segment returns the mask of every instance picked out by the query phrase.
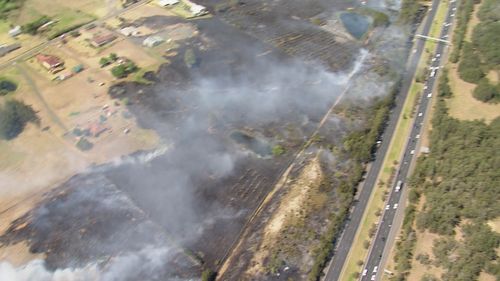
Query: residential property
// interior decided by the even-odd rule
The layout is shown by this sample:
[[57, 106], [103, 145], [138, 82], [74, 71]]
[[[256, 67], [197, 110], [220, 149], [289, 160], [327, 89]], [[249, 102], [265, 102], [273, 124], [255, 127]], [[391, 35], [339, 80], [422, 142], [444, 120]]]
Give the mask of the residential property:
[[51, 73], [56, 73], [64, 69], [64, 61], [59, 58], [56, 56], [44, 54], [38, 54], [36, 57], [37, 61], [45, 68]]
[[175, 5], [179, 3], [179, 0], [159, 0], [158, 3], [159, 5], [163, 7]]
[[97, 47], [95, 48], [103, 46], [113, 41], [118, 37], [111, 33], [106, 33], [108, 34], [98, 34], [94, 35], [91, 41], [92, 46]]
[[164, 39], [158, 36], [151, 36], [149, 37], [148, 37], [143, 41], [143, 45], [149, 47], [154, 47], [164, 42]]
[[22, 27], [18, 25], [13, 28], [8, 31], [10, 32], [8, 32], [11, 37], [15, 37], [20, 34], [22, 33], [21, 28]]

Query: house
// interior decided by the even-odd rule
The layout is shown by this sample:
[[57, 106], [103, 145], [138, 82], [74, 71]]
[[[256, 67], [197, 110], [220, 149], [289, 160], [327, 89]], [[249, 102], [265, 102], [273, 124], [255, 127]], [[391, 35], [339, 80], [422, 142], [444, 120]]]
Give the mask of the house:
[[114, 34], [110, 33], [106, 34], [100, 35], [94, 35], [91, 41], [92, 46], [97, 47], [95, 48], [100, 47], [113, 41], [117, 38]]
[[136, 27], [132, 26], [127, 26], [129, 27], [122, 28], [120, 31], [120, 33], [127, 37], [132, 36], [136, 36], [140, 34]]
[[13, 28], [8, 31], [10, 32], [8, 32], [11, 37], [15, 37], [20, 34], [22, 33], [21, 26], [18, 25]]
[[37, 61], [45, 68], [51, 73], [56, 73], [64, 69], [64, 61], [57, 57], [52, 55], [40, 54], [39, 53], [36, 57]]
[[159, 5], [163, 7], [175, 5], [179, 3], [179, 0], [159, 0], [158, 3]]
[[149, 47], [154, 47], [164, 42], [164, 39], [158, 36], [151, 36], [149, 37], [148, 37], [143, 41], [143, 45]]

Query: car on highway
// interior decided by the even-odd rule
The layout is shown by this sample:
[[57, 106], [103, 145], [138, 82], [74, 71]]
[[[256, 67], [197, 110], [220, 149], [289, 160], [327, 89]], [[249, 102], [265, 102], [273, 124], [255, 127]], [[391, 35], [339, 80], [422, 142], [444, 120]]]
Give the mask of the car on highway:
[[429, 93], [427, 96], [427, 98], [431, 98], [432, 97], [432, 93]]
[[399, 192], [401, 188], [402, 184], [402, 182], [400, 179], [397, 183], [396, 187], [395, 188], [395, 192]]
[[378, 266], [375, 266], [373, 270], [374, 275], [376, 272], [377, 274], [378, 268]]
[[411, 150], [410, 153], [412, 155], [416, 154], [415, 153], [415, 150]]
[[393, 205], [393, 209], [397, 209], [398, 205], [398, 203], [396, 203]]
[[367, 274], [367, 269], [365, 268], [362, 274], [362, 276], [366, 276]]
[[385, 210], [389, 210], [390, 209], [390, 205], [388, 205], [390, 204], [386, 205]]
[[415, 139], [419, 139], [420, 138], [420, 134], [417, 134], [415, 137]]
[[375, 280], [376, 276], [376, 274], [373, 274], [370, 280], [373, 281]]
[[420, 117], [424, 115], [422, 114], [424, 113], [420, 112], [418, 113], [418, 117]]

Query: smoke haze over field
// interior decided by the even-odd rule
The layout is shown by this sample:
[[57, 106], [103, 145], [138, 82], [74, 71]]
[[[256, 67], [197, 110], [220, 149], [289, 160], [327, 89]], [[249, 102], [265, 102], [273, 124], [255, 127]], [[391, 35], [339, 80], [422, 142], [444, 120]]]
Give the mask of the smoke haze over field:
[[[324, 115], [350, 83], [349, 98], [366, 100], [386, 94], [391, 81], [374, 73], [368, 73], [371, 62], [377, 58], [376, 51], [369, 52], [354, 45], [347, 51], [351, 64], [351, 68], [335, 74], [319, 65], [267, 52], [270, 46], [256, 46], [235, 38], [234, 42], [215, 42], [216, 47], [205, 51], [197, 50], [201, 63], [198, 68], [187, 70], [182, 62], [174, 62], [158, 73], [160, 82], [151, 86], [119, 85], [111, 88], [110, 95], [117, 98], [127, 97], [133, 102], [130, 108], [143, 126], [155, 129], [161, 135], [164, 145], [156, 150], [125, 157], [106, 165], [92, 168], [88, 173], [74, 177], [63, 185], [38, 207], [12, 226], [11, 232], [0, 237], [0, 242], [7, 244], [27, 239], [31, 241], [31, 250], [45, 252], [49, 249], [46, 262], [38, 260], [17, 268], [5, 262], [0, 263], [0, 280], [26, 281], [34, 279], [44, 281], [83, 280], [166, 280], [187, 280], [199, 275], [201, 267], [192, 257], [185, 257], [183, 249], [194, 249], [210, 264], [216, 264], [222, 258], [253, 210], [269, 191], [305, 140], [314, 132]], [[260, 156], [243, 144], [231, 139], [230, 134], [236, 131], [241, 132], [272, 148], [278, 144], [290, 150], [283, 156], [274, 158]], [[341, 139], [351, 125], [338, 125], [339, 131], [335, 137]], [[193, 270], [186, 275], [179, 268]], [[335, 122], [344, 122], [338, 117]]]

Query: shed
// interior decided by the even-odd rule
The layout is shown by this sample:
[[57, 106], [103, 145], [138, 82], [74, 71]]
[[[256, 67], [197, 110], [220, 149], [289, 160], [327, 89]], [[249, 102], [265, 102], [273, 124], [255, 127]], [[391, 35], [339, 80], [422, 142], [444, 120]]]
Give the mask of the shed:
[[83, 71], [84, 67], [82, 64], [79, 64], [77, 65], [72, 68], [72, 72], [74, 73], [78, 73], [82, 71]]
[[8, 32], [11, 37], [15, 37], [20, 34], [22, 33], [21, 26], [18, 25], [13, 28], [8, 31], [10, 32]]
[[132, 26], [127, 26], [129, 27], [125, 27], [120, 30], [120, 33], [127, 37], [130, 36], [136, 36], [140, 33], [137, 29], [136, 27]]
[[171, 6], [179, 3], [179, 0], [159, 0], [158, 3], [159, 5], [164, 7], [167, 6]]
[[110, 33], [106, 33], [108, 34], [98, 35], [94, 35], [91, 41], [92, 46], [96, 47], [100, 47], [115, 40], [117, 38], [114, 34]]
[[158, 36], [150, 36], [143, 41], [143, 45], [149, 47], [154, 47], [164, 42], [164, 39]]

